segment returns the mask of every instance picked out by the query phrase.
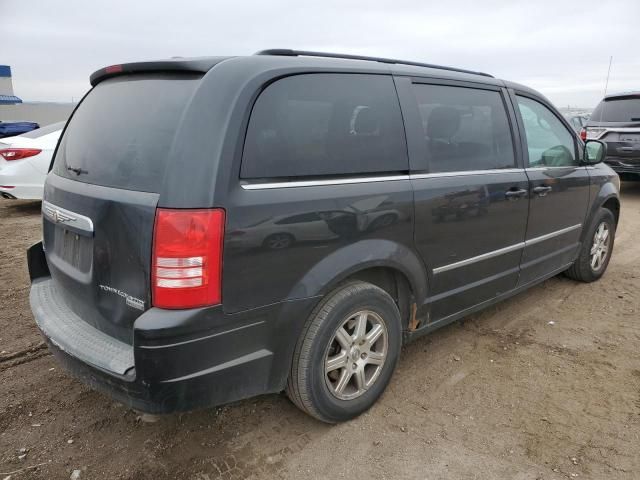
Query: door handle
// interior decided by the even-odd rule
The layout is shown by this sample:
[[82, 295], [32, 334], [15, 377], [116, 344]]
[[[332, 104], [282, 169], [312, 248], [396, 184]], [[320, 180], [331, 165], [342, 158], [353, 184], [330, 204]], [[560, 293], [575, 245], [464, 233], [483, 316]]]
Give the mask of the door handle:
[[513, 200], [518, 198], [525, 197], [528, 193], [526, 189], [518, 189], [514, 187], [514, 188], [511, 189], [505, 192], [505, 197], [509, 200]]
[[534, 193], [538, 194], [538, 196], [543, 197], [547, 195], [552, 189], [552, 187], [547, 185], [543, 185], [541, 186], [535, 187], [533, 190]]

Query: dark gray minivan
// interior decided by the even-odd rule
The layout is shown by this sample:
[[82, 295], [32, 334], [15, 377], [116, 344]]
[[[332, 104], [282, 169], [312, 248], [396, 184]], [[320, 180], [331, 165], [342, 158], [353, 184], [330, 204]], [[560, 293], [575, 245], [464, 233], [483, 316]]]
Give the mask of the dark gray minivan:
[[32, 284], [30, 299], [33, 315], [52, 352], [74, 375], [141, 412], [162, 413], [215, 405], [261, 394], [285, 391], [296, 405], [323, 422], [350, 420], [370, 407], [383, 392], [396, 366], [402, 344], [562, 272], [577, 280], [591, 282], [603, 275], [611, 255], [620, 208], [618, 176], [602, 162], [607, 149], [600, 141], [583, 142], [547, 99], [529, 88], [466, 70], [387, 59], [274, 49], [251, 56], [184, 59], [113, 65], [91, 75], [92, 88], [73, 113], [61, 137], [45, 187], [43, 204], [43, 241], [30, 248], [28, 258]]

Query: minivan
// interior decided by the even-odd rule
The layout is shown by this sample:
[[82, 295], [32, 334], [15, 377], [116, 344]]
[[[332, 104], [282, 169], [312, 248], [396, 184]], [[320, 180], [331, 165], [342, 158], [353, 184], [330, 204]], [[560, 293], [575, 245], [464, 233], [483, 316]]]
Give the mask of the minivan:
[[287, 50], [271, 50], [244, 57], [185, 58], [108, 66], [90, 76], [92, 88], [73, 113], [62, 134], [44, 187], [43, 240], [27, 252], [32, 284], [29, 301], [38, 326], [56, 358], [83, 381], [135, 409], [150, 413], [185, 411], [284, 390], [300, 409], [330, 424], [351, 419], [368, 409], [385, 390], [397, 363], [401, 345], [563, 272], [573, 279], [590, 283], [603, 275], [611, 256], [620, 209], [618, 176], [602, 162], [607, 147], [596, 139], [584, 143], [550, 102], [534, 90], [478, 72], [390, 59]]

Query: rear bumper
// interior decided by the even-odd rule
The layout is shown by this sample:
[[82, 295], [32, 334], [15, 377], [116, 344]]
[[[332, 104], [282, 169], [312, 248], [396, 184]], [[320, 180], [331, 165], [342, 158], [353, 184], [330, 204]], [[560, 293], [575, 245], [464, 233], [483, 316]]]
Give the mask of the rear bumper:
[[70, 372], [95, 389], [103, 392], [132, 408], [149, 413], [168, 413], [218, 405], [261, 394], [281, 391], [285, 385], [294, 345], [306, 317], [315, 303], [314, 299], [286, 302], [231, 315], [224, 313], [220, 307], [185, 310], [167, 310], [151, 308], [137, 319], [133, 328], [131, 344], [121, 342], [92, 327], [72, 312], [56, 292], [55, 282], [44, 268], [37, 272], [38, 252], [29, 251], [29, 264], [32, 275], [31, 306], [36, 322], [52, 353]]
[[0, 195], [4, 198], [31, 200], [41, 200], [43, 195], [43, 187], [36, 185], [26, 185], [11, 183], [7, 181], [3, 181], [0, 177], [0, 185], [6, 185], [6, 187], [0, 187]]
[[11, 165], [12, 162], [6, 162], [0, 169], [0, 191], [18, 199], [26, 199], [41, 200], [43, 196], [44, 184], [46, 176], [39, 172], [29, 164], [21, 162], [26, 162], [29, 160], [19, 160], [17, 165]]
[[621, 174], [625, 173], [632, 174], [640, 174], [640, 158], [609, 157], [605, 158], [605, 163], [613, 169], [616, 173]]

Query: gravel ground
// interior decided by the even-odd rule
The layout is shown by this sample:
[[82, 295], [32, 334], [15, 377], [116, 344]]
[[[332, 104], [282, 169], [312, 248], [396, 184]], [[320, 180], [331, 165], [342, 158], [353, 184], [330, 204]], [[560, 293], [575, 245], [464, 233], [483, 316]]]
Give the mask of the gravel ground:
[[68, 479], [78, 469], [80, 479], [149, 479], [172, 478], [201, 480], [274, 478], [283, 479], [359, 478], [462, 479], [640, 479], [640, 201], [640, 183], [623, 183], [623, 209], [613, 258], [604, 279], [588, 286], [558, 276], [520, 295], [406, 346], [391, 386], [373, 409], [353, 422], [335, 426], [324, 425], [302, 414], [282, 395], [265, 396], [218, 408], [185, 414], [146, 418], [87, 388], [65, 373], [43, 347], [28, 308], [28, 280], [24, 253], [27, 246], [39, 239], [39, 202], [0, 201], [0, 479]]

